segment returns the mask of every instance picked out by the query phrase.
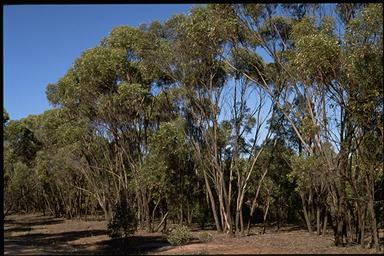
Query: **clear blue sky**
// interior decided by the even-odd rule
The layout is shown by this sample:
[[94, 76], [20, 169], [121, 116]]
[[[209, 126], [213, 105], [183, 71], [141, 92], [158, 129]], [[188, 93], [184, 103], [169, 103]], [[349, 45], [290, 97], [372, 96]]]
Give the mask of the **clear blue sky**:
[[137, 26], [142, 23], [148, 23], [155, 20], [163, 21], [174, 14], [185, 13], [194, 5], [178, 4], [148, 5], [128, 5], [36, 5], [4, 6], [3, 17], [3, 45], [4, 63], [3, 67], [4, 81], [3, 89], [4, 93], [4, 106], [12, 119], [19, 119], [28, 115], [42, 113], [50, 107], [45, 95], [46, 84], [55, 82], [65, 73], [82, 51], [97, 45], [103, 37], [107, 35], [113, 27], [121, 25]]

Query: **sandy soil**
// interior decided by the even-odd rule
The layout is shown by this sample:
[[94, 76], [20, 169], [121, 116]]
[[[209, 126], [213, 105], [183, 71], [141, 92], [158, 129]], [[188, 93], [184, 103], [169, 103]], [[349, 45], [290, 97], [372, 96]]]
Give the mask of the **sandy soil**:
[[[35, 214], [28, 215], [13, 215], [5, 217], [4, 228], [4, 249], [5, 255], [28, 255], [87, 254], [114, 255], [119, 254], [263, 254], [267, 253], [282, 254], [304, 253], [309, 254], [323, 253], [330, 254], [371, 254], [376, 252], [372, 249], [364, 249], [359, 246], [337, 247], [333, 246], [333, 239], [330, 233], [320, 237], [313, 235], [297, 227], [286, 227], [277, 232], [273, 229], [267, 230], [266, 234], [259, 234], [259, 230], [256, 226], [249, 237], [229, 237], [224, 234], [218, 234], [214, 231], [208, 231], [212, 236], [212, 240], [204, 243], [198, 240], [200, 231], [193, 231], [194, 238], [189, 244], [181, 246], [172, 246], [167, 242], [164, 234], [158, 233], [137, 232], [133, 237], [122, 239], [110, 239], [105, 232], [106, 223], [101, 221], [68, 220]], [[380, 237], [384, 236], [383, 232]]]

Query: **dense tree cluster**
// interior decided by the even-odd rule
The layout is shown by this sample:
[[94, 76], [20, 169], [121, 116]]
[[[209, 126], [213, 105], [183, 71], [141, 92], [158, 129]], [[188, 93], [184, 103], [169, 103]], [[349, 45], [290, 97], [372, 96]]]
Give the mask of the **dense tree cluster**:
[[252, 224], [271, 222], [279, 228], [283, 223], [302, 222], [310, 233], [324, 234], [328, 225], [333, 228], [336, 245], [355, 242], [363, 244], [368, 233], [371, 246], [379, 246], [378, 228], [384, 224], [383, 123], [383, 4], [213, 4], [203, 7], [195, 7], [186, 15], [177, 15], [162, 23], [156, 21], [136, 28], [125, 26], [116, 27], [94, 48], [84, 51], [60, 80], [47, 86], [47, 97], [54, 107], [40, 115], [32, 115], [20, 120], [10, 120], [4, 111], [4, 214], [19, 211], [40, 211], [71, 218], [102, 211], [111, 226], [120, 226], [129, 233], [138, 228], [154, 231], [167, 229], [167, 222], [191, 225], [212, 226], [218, 231], [236, 235], [248, 233]]

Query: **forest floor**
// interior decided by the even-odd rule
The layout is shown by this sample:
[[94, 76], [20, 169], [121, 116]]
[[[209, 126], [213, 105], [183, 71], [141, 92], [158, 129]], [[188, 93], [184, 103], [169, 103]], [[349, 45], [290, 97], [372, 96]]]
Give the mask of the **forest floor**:
[[[91, 254], [109, 255], [114, 254], [263, 254], [267, 253], [280, 254], [291, 254], [298, 253], [313, 254], [317, 253], [326, 254], [370, 254], [375, 253], [375, 249], [364, 249], [359, 246], [333, 247], [333, 238], [330, 229], [325, 236], [310, 235], [306, 230], [296, 226], [289, 226], [282, 228], [277, 233], [275, 228], [267, 229], [266, 234], [259, 234], [261, 229], [257, 227], [253, 228], [250, 236], [242, 237], [229, 237], [224, 234], [218, 234], [214, 231], [208, 231], [212, 236], [212, 240], [206, 243], [200, 242], [197, 238], [192, 240], [189, 244], [181, 246], [172, 246], [168, 243], [164, 234], [158, 233], [137, 232], [133, 237], [122, 239], [110, 239], [105, 231], [106, 225], [105, 221], [91, 220], [68, 220], [35, 214], [26, 215], [11, 215], [6, 217], [4, 221], [4, 255], [45, 255], [72, 254], [76, 255]], [[380, 230], [380, 240], [384, 240], [384, 230]], [[192, 231], [193, 237], [198, 237], [199, 231]]]

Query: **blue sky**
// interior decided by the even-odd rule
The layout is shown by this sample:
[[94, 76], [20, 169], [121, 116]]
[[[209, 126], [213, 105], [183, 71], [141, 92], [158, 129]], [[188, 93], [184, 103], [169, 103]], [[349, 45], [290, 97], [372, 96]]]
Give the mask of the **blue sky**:
[[186, 13], [194, 5], [186, 4], [140, 5], [26, 5], [4, 6], [3, 17], [3, 66], [4, 82], [3, 87], [4, 106], [12, 119], [19, 119], [30, 114], [39, 114], [50, 108], [45, 93], [46, 84], [56, 82], [69, 68], [82, 51], [97, 45], [103, 37], [107, 35], [113, 27], [121, 25], [137, 26], [143, 23], [148, 23], [155, 20], [163, 21], [175, 14]]

